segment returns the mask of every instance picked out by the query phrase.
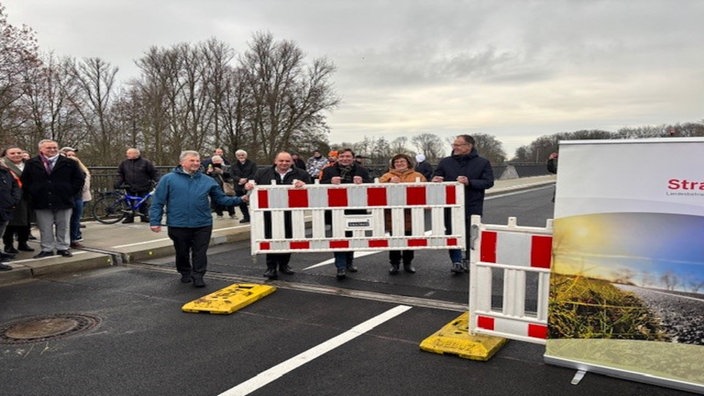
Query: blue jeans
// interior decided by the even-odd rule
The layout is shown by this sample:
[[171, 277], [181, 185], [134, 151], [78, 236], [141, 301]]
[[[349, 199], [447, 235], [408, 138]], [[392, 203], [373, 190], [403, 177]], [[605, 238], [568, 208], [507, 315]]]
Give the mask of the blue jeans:
[[353, 264], [353, 256], [354, 252], [334, 252], [334, 263], [337, 269], [345, 269]]
[[81, 220], [85, 204], [85, 203], [81, 197], [75, 198], [74, 203], [73, 209], [70, 220], [70, 241], [74, 242], [82, 239], [82, 233], [80, 227], [80, 220]]

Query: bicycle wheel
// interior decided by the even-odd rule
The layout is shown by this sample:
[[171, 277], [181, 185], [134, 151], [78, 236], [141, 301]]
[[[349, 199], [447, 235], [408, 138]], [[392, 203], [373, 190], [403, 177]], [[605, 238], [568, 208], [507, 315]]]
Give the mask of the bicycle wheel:
[[92, 212], [95, 219], [99, 222], [105, 224], [113, 224], [123, 219], [128, 212], [132, 211], [121, 195], [115, 194], [109, 194], [101, 197], [96, 200], [93, 205]]

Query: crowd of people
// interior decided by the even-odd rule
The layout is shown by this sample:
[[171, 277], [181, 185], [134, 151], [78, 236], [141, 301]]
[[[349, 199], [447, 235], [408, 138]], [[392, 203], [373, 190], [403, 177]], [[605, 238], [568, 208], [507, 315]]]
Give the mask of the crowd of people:
[[[202, 161], [199, 152], [186, 150], [180, 154], [178, 166], [161, 178], [154, 163], [142, 156], [138, 148], [128, 148], [124, 159], [118, 166], [114, 187], [125, 189], [130, 196], [143, 197], [153, 191], [151, 204], [142, 204], [137, 211], [141, 221], [149, 224], [151, 231], [160, 232], [167, 207], [166, 225], [175, 250], [176, 266], [182, 282], [204, 287], [203, 276], [207, 269], [207, 251], [213, 227], [213, 211], [217, 219], [223, 219], [226, 211], [231, 219], [237, 219], [235, 207], [241, 210], [243, 225], [250, 222], [248, 193], [257, 185], [282, 184], [301, 189], [315, 180], [322, 184], [372, 183], [372, 178], [364, 163], [364, 158], [349, 148], [329, 151], [326, 156], [317, 150], [305, 161], [298, 153], [278, 152], [271, 166], [259, 168], [244, 150], [236, 150], [234, 160], [229, 161], [222, 148], [216, 148], [211, 155]], [[27, 242], [32, 238], [31, 227], [35, 224], [39, 232], [40, 251], [33, 257], [38, 259], [53, 256], [72, 257], [71, 249], [84, 248], [81, 221], [84, 207], [91, 199], [91, 172], [78, 157], [78, 150], [69, 146], [60, 149], [56, 141], [47, 139], [39, 142], [37, 155], [33, 157], [26, 151], [16, 146], [6, 147], [0, 159], [0, 232], [3, 236], [4, 251], [0, 253], [0, 271], [13, 269], [6, 263], [21, 251], [35, 251]], [[412, 156], [400, 152], [389, 159], [389, 170], [379, 178], [380, 183], [458, 182], [464, 186], [466, 228], [470, 227], [470, 216], [482, 214], [485, 190], [493, 186], [494, 178], [490, 162], [479, 155], [473, 137], [459, 134], [453, 142], [451, 155], [440, 160], [436, 167], [429, 164], [423, 154]], [[266, 279], [277, 279], [279, 274], [294, 275], [290, 253], [271, 253], [266, 255]], [[389, 274], [396, 275], [402, 270], [410, 275], [416, 272], [413, 262], [414, 250], [389, 250]], [[337, 279], [341, 280], [358, 271], [352, 251], [337, 252], [333, 253]], [[458, 274], [468, 271], [460, 249], [449, 249], [451, 273]], [[390, 211], [385, 212], [386, 232], [411, 234], [411, 215], [409, 209], [404, 209], [404, 228], [392, 230]], [[273, 225], [270, 214], [264, 213], [264, 235], [271, 238]], [[285, 237], [291, 238], [291, 213], [285, 213], [283, 226]], [[363, 213], [365, 209], [346, 209], [345, 214]], [[445, 228], [451, 234], [451, 219], [446, 215]], [[135, 219], [129, 215], [122, 223], [134, 223]], [[332, 217], [326, 216], [326, 223], [332, 222]]]

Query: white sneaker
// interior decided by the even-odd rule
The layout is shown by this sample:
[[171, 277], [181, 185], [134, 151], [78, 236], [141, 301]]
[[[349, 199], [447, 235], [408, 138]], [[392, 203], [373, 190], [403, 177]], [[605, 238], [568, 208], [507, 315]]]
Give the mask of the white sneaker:
[[461, 263], [460, 262], [457, 262], [453, 263], [451, 268], [451, 272], [456, 273], [463, 273], [465, 272], [463, 267]]

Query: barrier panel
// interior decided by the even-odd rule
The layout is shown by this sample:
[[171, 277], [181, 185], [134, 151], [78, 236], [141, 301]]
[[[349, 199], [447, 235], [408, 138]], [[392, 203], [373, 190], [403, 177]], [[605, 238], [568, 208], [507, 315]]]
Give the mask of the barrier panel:
[[[448, 249], [466, 249], [465, 236], [464, 190], [459, 183], [377, 183], [359, 184], [309, 184], [300, 189], [287, 185], [257, 185], [250, 196], [251, 228], [251, 255], [266, 253], [323, 252], [359, 250]], [[410, 211], [412, 229], [410, 233], [405, 232], [405, 211]], [[385, 230], [385, 212], [391, 219], [391, 230]], [[451, 223], [452, 233], [446, 233], [445, 218]], [[273, 225], [268, 233], [264, 226], [269, 221]]]
[[547, 327], [547, 316], [551, 265], [552, 261], [552, 219], [548, 220], [546, 228], [517, 226], [515, 217], [509, 217], [507, 225], [495, 225], [481, 224], [481, 216], [472, 216], [471, 233], [472, 242], [470, 255], [469, 328], [471, 334], [480, 333], [535, 343], [544, 344], [548, 334]]

